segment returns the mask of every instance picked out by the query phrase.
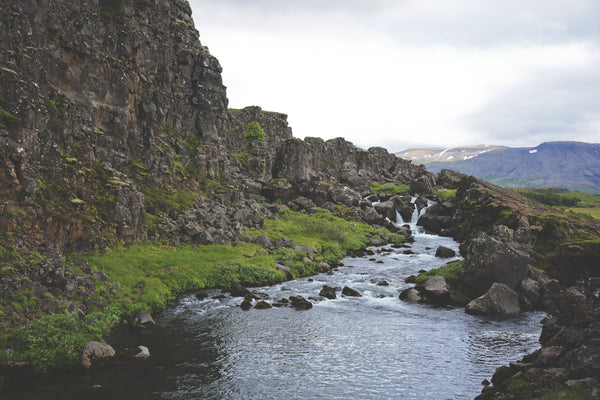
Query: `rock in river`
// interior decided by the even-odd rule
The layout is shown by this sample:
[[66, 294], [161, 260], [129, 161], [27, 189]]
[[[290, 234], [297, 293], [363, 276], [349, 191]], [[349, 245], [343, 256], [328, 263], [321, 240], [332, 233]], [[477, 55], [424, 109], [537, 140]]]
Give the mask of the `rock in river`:
[[299, 296], [290, 296], [289, 299], [291, 302], [293, 307], [297, 308], [298, 309], [309, 309], [313, 307], [312, 303], [301, 296], [297, 295]]
[[355, 297], [360, 297], [362, 296], [358, 291], [347, 286], [345, 286], [342, 290], [342, 294], [346, 296]]
[[83, 350], [81, 361], [82, 366], [87, 369], [101, 367], [113, 361], [116, 353], [114, 349], [109, 344], [95, 341], [91, 341], [86, 344]]
[[470, 314], [487, 315], [501, 315], [516, 314], [520, 312], [518, 294], [511, 289], [507, 285], [495, 282], [485, 294], [471, 301], [466, 307], [465, 311]]

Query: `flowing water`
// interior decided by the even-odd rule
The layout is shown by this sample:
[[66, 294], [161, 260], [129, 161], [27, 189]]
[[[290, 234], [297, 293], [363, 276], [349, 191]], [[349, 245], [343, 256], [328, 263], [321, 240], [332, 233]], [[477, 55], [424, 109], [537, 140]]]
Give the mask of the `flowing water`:
[[[314, 308], [300, 311], [289, 307], [243, 311], [238, 306], [241, 298], [211, 299], [200, 300], [194, 295], [186, 296], [173, 303], [157, 319], [157, 327], [141, 332], [123, 331], [111, 337], [111, 342], [124, 346], [147, 345], [153, 356], [142, 362], [123, 362], [112, 370], [68, 378], [42, 380], [31, 389], [18, 391], [27, 399], [280, 399], [472, 399], [481, 392], [481, 381], [490, 378], [496, 367], [518, 359], [537, 348], [543, 313], [528, 313], [509, 318], [495, 318], [466, 315], [462, 308], [436, 308], [425, 305], [403, 303], [398, 298], [400, 291], [408, 286], [403, 279], [423, 269], [437, 268], [449, 260], [434, 257], [437, 247], [441, 245], [458, 250], [458, 244], [451, 239], [425, 234], [415, 234], [415, 242], [408, 248], [372, 249], [377, 252], [373, 257], [345, 258], [342, 266], [332, 275], [325, 274], [258, 289], [275, 299], [297, 295], [316, 297], [324, 284], [334, 287], [348, 286], [359, 291], [363, 297], [343, 297], [338, 291], [338, 298], [313, 300]], [[385, 280], [390, 286], [377, 285]], [[403, 254], [408, 249], [415, 254]]]

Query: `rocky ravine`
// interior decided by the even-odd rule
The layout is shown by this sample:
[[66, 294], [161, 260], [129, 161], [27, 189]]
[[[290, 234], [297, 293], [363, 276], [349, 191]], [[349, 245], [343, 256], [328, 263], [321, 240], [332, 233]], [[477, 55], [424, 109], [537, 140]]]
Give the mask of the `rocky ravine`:
[[[557, 357], [537, 356], [499, 376], [485, 396], [514, 396], [534, 392], [556, 367], [562, 372], [552, 383], [582, 386], [586, 396], [597, 389], [597, 331], [588, 308], [597, 309], [593, 277], [598, 275], [597, 225], [569, 218], [496, 186], [471, 178], [445, 173], [436, 176], [379, 148], [361, 150], [341, 138], [325, 142], [319, 138], [294, 139], [284, 114], [266, 112], [257, 107], [229, 111], [219, 63], [199, 41], [185, 0], [76, 0], [69, 2], [0, 0], [0, 217], [1, 295], [10, 299], [17, 291], [28, 290], [48, 303], [46, 293], [70, 303], [79, 298], [77, 309], [86, 312], [87, 294], [94, 291], [94, 280], [106, 278], [75, 258], [78, 274], [64, 265], [65, 254], [110, 246], [120, 241], [158, 240], [170, 243], [227, 243], [240, 240], [248, 228], [259, 227], [274, 213], [263, 205], [263, 200], [290, 202], [309, 212], [317, 205], [371, 224], [384, 225], [409, 237], [409, 232], [385, 219], [413, 210], [409, 198], [395, 197], [375, 205], [361, 195], [374, 181], [410, 185], [410, 192], [421, 196], [416, 205], [423, 208], [435, 185], [457, 188], [457, 200], [438, 200], [420, 222], [429, 229], [451, 235], [463, 242], [466, 270], [463, 281], [471, 298], [485, 293], [493, 282], [502, 283], [521, 294], [521, 307], [544, 308], [556, 315], [545, 330]], [[14, 327], [39, 316], [39, 310], [14, 310], [5, 317]], [[265, 130], [265, 142], [243, 139], [245, 125], [256, 120]], [[497, 268], [487, 255], [497, 256], [501, 265], [504, 252], [513, 254], [518, 269]], [[507, 383], [525, 374], [521, 392], [507, 393]], [[591, 362], [579, 362], [585, 352], [593, 355]], [[529, 265], [544, 268], [544, 276]], [[566, 335], [573, 328], [581, 336]], [[572, 305], [579, 313], [568, 313]]]
[[[219, 63], [199, 41], [187, 0], [78, 0], [66, 3], [44, 0], [21, 1], [0, 0], [0, 256], [3, 262], [0, 289], [4, 297], [12, 300], [18, 291], [30, 291], [52, 307], [45, 293], [68, 304], [79, 298], [78, 308], [85, 312], [88, 293], [94, 292], [94, 279], [107, 279], [78, 259], [70, 260], [81, 270], [78, 274], [64, 264], [64, 257], [77, 252], [148, 239], [172, 243], [229, 243], [241, 240], [248, 228], [261, 227], [264, 219], [274, 214], [258, 202], [278, 200], [285, 202], [305, 196], [315, 205], [335, 210], [334, 204], [342, 205], [345, 215], [397, 229], [357, 194], [375, 181], [412, 185], [421, 192], [432, 192], [433, 174], [380, 148], [361, 150], [341, 138], [327, 142], [316, 138], [294, 139], [285, 114], [264, 111], [257, 107], [229, 111]], [[41, 311], [11, 309], [2, 321], [17, 326], [39, 316]], [[265, 131], [265, 141], [244, 139], [247, 123], [258, 122]]]

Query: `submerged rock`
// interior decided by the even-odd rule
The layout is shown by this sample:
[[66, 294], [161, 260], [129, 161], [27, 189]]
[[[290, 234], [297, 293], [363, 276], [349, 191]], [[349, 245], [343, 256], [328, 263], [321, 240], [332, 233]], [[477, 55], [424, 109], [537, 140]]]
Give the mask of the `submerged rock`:
[[148, 348], [148, 347], [141, 345], [137, 347], [139, 348], [137, 349], [140, 351], [133, 356], [136, 359], [142, 360], [147, 358], [150, 357], [150, 352]]
[[518, 294], [511, 289], [507, 285], [499, 283], [494, 283], [488, 291], [483, 295], [471, 301], [466, 307], [465, 311], [470, 314], [485, 315], [505, 315], [516, 314], [520, 312]]
[[147, 328], [155, 325], [155, 322], [149, 313], [144, 311], [139, 311], [134, 314], [132, 319], [131, 322], [131, 326], [138, 328]]

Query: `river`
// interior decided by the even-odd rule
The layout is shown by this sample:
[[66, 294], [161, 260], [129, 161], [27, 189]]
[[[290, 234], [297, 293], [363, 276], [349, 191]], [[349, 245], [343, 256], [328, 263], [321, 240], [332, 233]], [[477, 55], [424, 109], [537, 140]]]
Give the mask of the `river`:
[[[437, 247], [442, 245], [458, 251], [458, 244], [449, 238], [417, 233], [410, 248], [373, 248], [375, 256], [343, 259], [343, 265], [332, 275], [324, 274], [257, 289], [275, 299], [297, 295], [316, 297], [324, 284], [334, 287], [348, 286], [359, 291], [362, 297], [343, 297], [339, 291], [336, 299], [313, 300], [314, 306], [311, 310], [298, 310], [288, 307], [244, 311], [238, 306], [242, 298], [200, 299], [193, 294], [178, 299], [156, 318], [157, 327], [142, 331], [122, 330], [110, 338], [117, 347], [146, 345], [153, 354], [143, 362], [123, 361], [114, 369], [76, 376], [45, 378], [29, 389], [6, 393], [28, 399], [254, 399], [472, 399], [482, 391], [481, 381], [491, 377], [496, 367], [518, 359], [539, 347], [542, 313], [526, 313], [510, 318], [468, 316], [462, 308], [438, 308], [425, 305], [404, 303], [398, 299], [399, 292], [408, 286], [403, 279], [423, 269], [436, 268], [451, 260], [434, 257]], [[377, 285], [385, 280], [390, 286]], [[408, 249], [415, 254], [404, 254]]]

